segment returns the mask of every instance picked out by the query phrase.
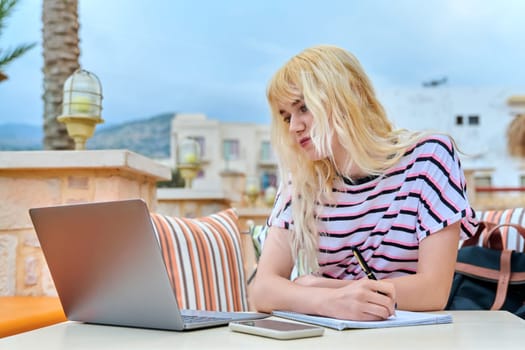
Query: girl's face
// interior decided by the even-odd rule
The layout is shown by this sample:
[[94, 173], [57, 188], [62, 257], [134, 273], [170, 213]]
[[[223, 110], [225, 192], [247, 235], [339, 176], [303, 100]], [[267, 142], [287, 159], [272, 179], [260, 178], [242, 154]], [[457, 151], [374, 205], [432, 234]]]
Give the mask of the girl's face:
[[280, 106], [279, 112], [282, 117], [284, 122], [288, 125], [288, 130], [292, 138], [302, 150], [306, 153], [307, 157], [314, 161], [319, 160], [323, 158], [316, 149], [311, 139], [310, 133], [313, 122], [313, 116], [305, 104], [303, 99], [299, 99], [292, 102]]
[[[323, 155], [315, 147], [311, 138], [311, 131], [314, 120], [312, 113], [308, 109], [302, 98], [290, 103], [280, 105], [279, 112], [285, 123], [288, 124], [288, 130], [291, 137], [310, 160], [315, 161], [327, 158], [328, 155]], [[338, 169], [345, 169], [350, 160], [346, 152], [336, 136], [335, 135], [332, 139], [331, 149], [332, 148], [334, 162]], [[345, 174], [354, 176], [364, 174], [353, 165], [350, 170], [350, 174]]]

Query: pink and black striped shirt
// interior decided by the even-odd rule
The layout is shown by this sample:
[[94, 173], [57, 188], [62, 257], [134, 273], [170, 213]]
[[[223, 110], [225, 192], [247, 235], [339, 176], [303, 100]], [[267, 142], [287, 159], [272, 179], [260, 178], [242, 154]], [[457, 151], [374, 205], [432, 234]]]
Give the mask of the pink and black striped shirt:
[[[347, 179], [341, 178], [336, 181], [333, 189], [337, 205], [318, 205], [317, 210], [319, 217], [316, 223], [320, 234], [318, 260], [320, 268], [319, 274], [326, 277], [341, 279], [359, 279], [365, 276], [351, 250], [352, 245], [357, 247], [378, 279], [416, 273], [418, 258], [418, 249], [420, 242], [428, 236], [455, 222], [461, 221], [461, 239], [472, 236], [477, 227], [474, 210], [470, 207], [466, 194], [466, 183], [457, 153], [450, 139], [443, 135], [432, 135], [423, 139], [406, 152], [398, 164], [387, 171], [384, 176], [353, 183]], [[285, 228], [293, 227], [291, 208], [291, 194], [280, 191], [268, 222], [270, 226]]]

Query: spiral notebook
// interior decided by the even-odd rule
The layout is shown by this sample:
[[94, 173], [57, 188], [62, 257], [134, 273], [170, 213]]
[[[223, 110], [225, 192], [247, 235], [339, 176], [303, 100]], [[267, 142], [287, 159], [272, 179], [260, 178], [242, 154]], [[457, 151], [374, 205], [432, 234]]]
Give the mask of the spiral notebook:
[[361, 328], [380, 328], [425, 325], [452, 323], [452, 316], [448, 314], [427, 313], [396, 310], [396, 315], [381, 321], [355, 321], [332, 318], [320, 316], [309, 315], [287, 311], [273, 311], [273, 315], [280, 317], [303, 322], [322, 326], [339, 330]]

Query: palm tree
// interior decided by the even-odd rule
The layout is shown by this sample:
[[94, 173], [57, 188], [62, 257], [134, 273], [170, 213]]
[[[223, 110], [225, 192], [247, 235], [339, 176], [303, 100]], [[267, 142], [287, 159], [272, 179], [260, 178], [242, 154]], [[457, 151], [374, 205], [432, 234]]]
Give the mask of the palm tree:
[[74, 143], [67, 133], [65, 125], [55, 120], [62, 112], [63, 85], [65, 81], [73, 72], [79, 68], [79, 57], [80, 53], [78, 31], [79, 27], [78, 16], [78, 0], [43, 0], [42, 22], [43, 21], [44, 92], [43, 96], [44, 104], [44, 149], [74, 149]]
[[[21, 56], [35, 46], [35, 42], [31, 44], [22, 44], [12, 49], [5, 50], [0, 48], [0, 82], [8, 78], [4, 71], [5, 67], [14, 60]], [[12, 13], [18, 1], [19, 0], [0, 0], [0, 36], [5, 26], [5, 21]]]

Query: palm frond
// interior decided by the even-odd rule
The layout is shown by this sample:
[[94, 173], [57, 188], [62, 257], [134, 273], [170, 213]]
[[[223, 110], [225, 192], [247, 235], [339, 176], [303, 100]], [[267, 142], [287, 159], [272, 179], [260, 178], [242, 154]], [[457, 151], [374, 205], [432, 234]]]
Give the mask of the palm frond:
[[0, 35], [5, 27], [5, 19], [10, 16], [15, 5], [17, 4], [18, 0], [0, 0]]
[[13, 60], [19, 57], [31, 49], [37, 44], [35, 43], [31, 43], [33, 44], [23, 44], [18, 46], [13, 49], [8, 49], [4, 54], [2, 49], [1, 51], [0, 49], [0, 68], [2, 68]]

